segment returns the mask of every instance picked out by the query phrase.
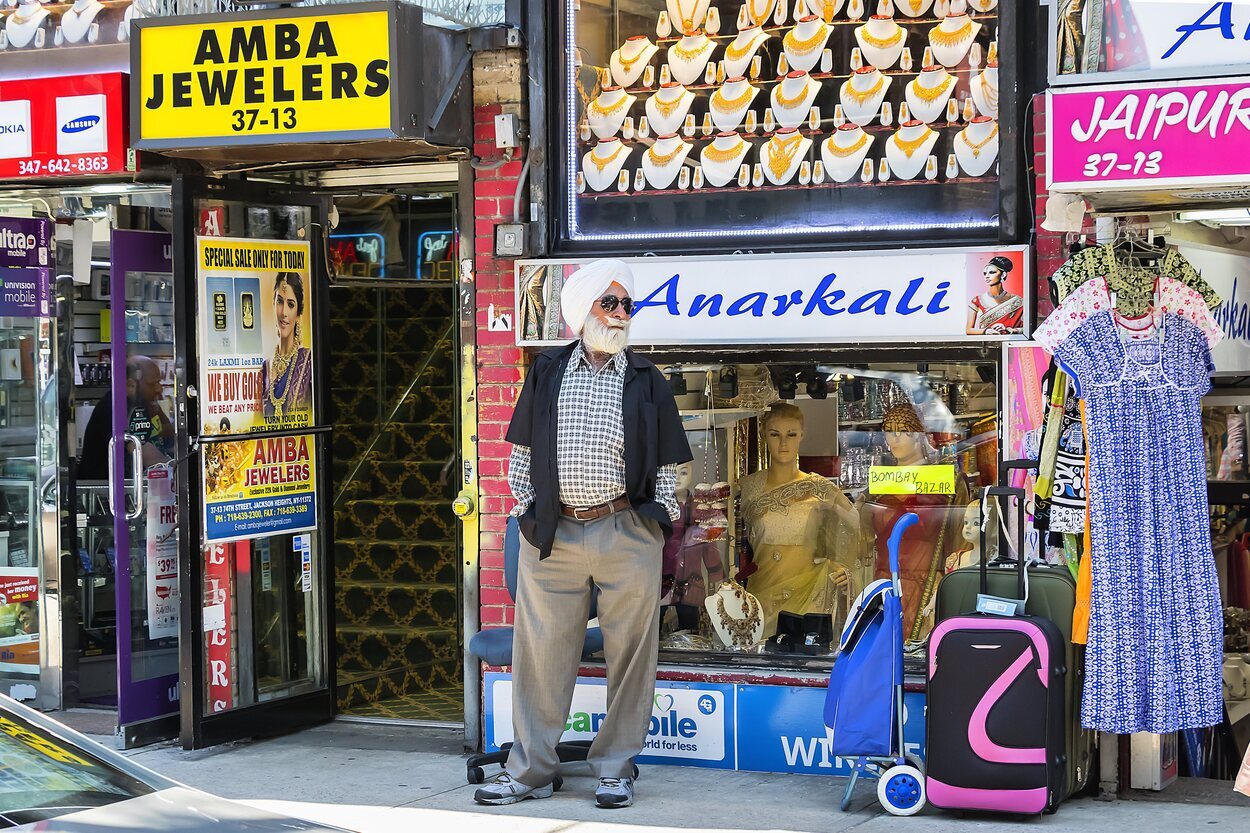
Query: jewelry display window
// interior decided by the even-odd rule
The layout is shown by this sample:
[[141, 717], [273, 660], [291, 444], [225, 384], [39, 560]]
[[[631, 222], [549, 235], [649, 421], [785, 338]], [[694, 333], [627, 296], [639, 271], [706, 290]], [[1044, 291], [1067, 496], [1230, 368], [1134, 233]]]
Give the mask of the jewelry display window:
[[557, 74], [562, 86], [556, 138], [561, 150], [561, 236], [572, 245], [642, 240], [654, 248], [689, 247], [691, 235], [731, 240], [772, 239], [910, 241], [1000, 242], [1015, 233], [1014, 200], [1008, 198], [1019, 178], [1018, 97], [1014, 90], [1018, 29], [1012, 5], [987, 0], [644, 0], [628, 5], [559, 0], [567, 57]]
[[981, 552], [979, 490], [998, 481], [998, 365], [993, 362], [877, 362], [851, 365], [834, 360], [794, 364], [667, 364], [657, 359], [679, 405], [695, 461], [679, 470], [677, 494], [681, 515], [665, 545], [661, 598], [661, 648], [666, 651], [725, 655], [759, 663], [831, 660], [856, 596], [875, 580], [889, 577], [886, 542], [897, 518], [912, 511], [922, 519], [903, 540], [901, 554], [905, 640], [917, 651], [932, 628], [937, 586], [948, 572], [976, 562]]

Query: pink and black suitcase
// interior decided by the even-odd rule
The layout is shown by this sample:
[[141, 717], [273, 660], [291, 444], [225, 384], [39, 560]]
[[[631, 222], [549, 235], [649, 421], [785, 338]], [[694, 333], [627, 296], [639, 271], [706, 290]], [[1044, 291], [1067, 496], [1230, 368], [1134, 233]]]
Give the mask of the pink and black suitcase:
[[[1054, 812], [1068, 793], [1065, 703], [1066, 647], [1060, 629], [1050, 620], [1029, 615], [1001, 616], [975, 613], [948, 618], [937, 625], [929, 639], [927, 696], [926, 793], [930, 803], [942, 809], [1036, 814]], [[1027, 598], [1023, 563], [1018, 572], [1018, 600]], [[1017, 497], [1018, 489], [990, 488], [991, 496]], [[983, 594], [988, 582], [985, 562], [981, 563]]]

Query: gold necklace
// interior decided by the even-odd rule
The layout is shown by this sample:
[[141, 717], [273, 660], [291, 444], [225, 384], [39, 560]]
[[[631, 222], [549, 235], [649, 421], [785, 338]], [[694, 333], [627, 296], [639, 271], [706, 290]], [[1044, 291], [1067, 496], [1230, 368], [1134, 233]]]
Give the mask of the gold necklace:
[[933, 28], [930, 33], [930, 41], [935, 46], [950, 48], [956, 47], [972, 33], [973, 23], [969, 18], [959, 29], [952, 31], [943, 30], [940, 26]]
[[799, 40], [795, 35], [795, 30], [791, 29], [783, 38], [783, 44], [786, 50], [796, 55], [803, 55], [808, 54], [823, 45], [828, 38], [829, 30], [825, 24], [819, 23], [815, 34], [806, 40]]
[[911, 14], [913, 17], [919, 15], [927, 0], [904, 0], [911, 10]]
[[695, 8], [689, 13], [685, 12], [681, 7], [681, 0], [674, 0], [674, 5], [682, 18], [682, 33], [684, 34], [694, 29], [693, 14], [698, 8], [700, 0], [694, 0]]
[[961, 131], [959, 135], [967, 147], [972, 151], [974, 158], [979, 158], [983, 149], [998, 135], [999, 129], [996, 123], [994, 127], [984, 140], [978, 143], [973, 143], [969, 138], [966, 131]]
[[724, 594], [717, 593], [717, 609], [718, 617], [724, 629], [731, 636], [732, 647], [750, 647], [754, 642], [754, 632], [759, 623], [760, 605], [749, 594], [735, 593], [742, 601], [743, 618], [737, 619], [731, 618], [724, 604]]
[[298, 342], [294, 342], [290, 351], [282, 354], [280, 344], [275, 347], [271, 374], [266, 396], [273, 407], [275, 415], [280, 418], [284, 416], [286, 411], [286, 405], [294, 385], [294, 378], [287, 378], [283, 393], [279, 396], [275, 394], [276, 387], [291, 369], [291, 364], [298, 353], [299, 347]]
[[755, 0], [747, 0], [747, 14], [752, 24], [761, 25], [772, 15], [777, 0], [764, 0], [765, 5], [762, 12], [756, 11], [756, 4]]
[[729, 149], [718, 148], [714, 144], [710, 144], [703, 150], [703, 157], [713, 162], [724, 163], [735, 161], [742, 150], [744, 142], [739, 138], [737, 144]]
[[892, 36], [885, 38], [880, 38], [875, 36], [870, 33], [867, 26], [860, 27], [858, 33], [866, 44], [878, 49], [889, 49], [899, 44], [905, 34], [904, 30], [896, 25], [896, 30]]
[[613, 162], [625, 149], [625, 145], [621, 144], [609, 156], [601, 158], [592, 151], [588, 156], [601, 174], [607, 166]]
[[758, 42], [754, 36], [740, 47], [735, 47], [736, 39], [728, 45], [725, 50], [725, 57], [732, 61], [737, 61], [749, 55], [758, 48]]
[[606, 107], [600, 104], [598, 98], [594, 99], [589, 103], [588, 108], [591, 114], [606, 118], [611, 116], [623, 107], [628, 101], [628, 95], [624, 95], [616, 103]]
[[803, 89], [795, 96], [790, 98], [786, 98], [782, 90], [782, 85], [778, 85], [775, 90], [776, 102], [782, 109], [789, 109], [802, 104], [810, 90], [810, 78], [805, 81]]
[[647, 53], [646, 45], [632, 58], [626, 58], [622, 50], [617, 50], [617, 58], [623, 70], [627, 73], [632, 72], [632, 67]]
[[843, 95], [860, 106], [864, 106], [868, 100], [876, 96], [884, 87], [886, 80], [885, 76], [881, 75], [878, 79], [877, 83], [869, 90], [862, 92], [855, 89], [851, 81], [848, 81], [842, 88]]
[[724, 88], [719, 88], [712, 94], [710, 101], [712, 108], [722, 113], [731, 114], [750, 103], [757, 90], [748, 84], [743, 92], [735, 98], [727, 99], [724, 95]]
[[918, 79], [912, 84], [911, 88], [916, 97], [925, 103], [930, 104], [944, 94], [951, 87], [955, 80], [953, 76], [947, 75], [946, 79], [940, 84], [935, 87], [926, 87], [920, 84]]
[[684, 92], [669, 102], [660, 98], [658, 93], [651, 98], [652, 102], [659, 113], [666, 118], [671, 116], [680, 106], [685, 98]]
[[929, 140], [932, 130], [926, 130], [918, 139], [912, 140], [904, 140], [897, 133], [891, 138], [898, 149], [904, 152], [908, 158], [912, 157], [917, 150]]
[[871, 139], [869, 135], [862, 132], [860, 137], [856, 142], [849, 146], [845, 147], [837, 145], [834, 141], [832, 137], [827, 141], [825, 146], [831, 154], [837, 157], [848, 157], [855, 154], [865, 146]]
[[656, 153], [653, 146], [647, 149], [646, 156], [650, 159], [652, 163], [658, 167], [663, 167], [671, 162], [687, 148], [684, 144], [679, 143], [675, 149], [669, 153], [661, 155]]
[[780, 180], [790, 168], [793, 160], [801, 144], [802, 134], [797, 132], [791, 139], [778, 140], [775, 135], [769, 143], [769, 156], [768, 165], [775, 178]]
[[681, 60], [692, 61], [698, 59], [710, 43], [706, 38], [695, 48], [683, 48], [680, 41], [672, 46], [671, 49]]
[[998, 88], [992, 84], [986, 74], [982, 73], [980, 77], [983, 93], [985, 94], [986, 100], [990, 108], [997, 110], [999, 95]]
[[822, 0], [821, 9], [821, 17], [826, 23], [830, 23], [836, 15], [836, 4], [835, 0]]

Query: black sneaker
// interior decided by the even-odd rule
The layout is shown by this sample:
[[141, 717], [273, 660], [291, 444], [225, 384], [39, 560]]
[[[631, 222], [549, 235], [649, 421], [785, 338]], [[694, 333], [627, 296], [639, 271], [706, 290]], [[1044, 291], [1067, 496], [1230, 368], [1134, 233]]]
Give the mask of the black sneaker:
[[597, 807], [607, 809], [624, 808], [632, 805], [634, 795], [633, 778], [600, 778], [595, 794]]

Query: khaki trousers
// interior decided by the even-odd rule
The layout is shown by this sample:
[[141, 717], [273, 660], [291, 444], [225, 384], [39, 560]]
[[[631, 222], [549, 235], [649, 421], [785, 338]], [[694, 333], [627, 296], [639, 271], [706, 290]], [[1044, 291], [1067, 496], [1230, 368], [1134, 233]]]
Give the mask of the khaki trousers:
[[658, 651], [658, 625], [663, 533], [659, 524], [628, 509], [585, 523], [561, 516], [551, 556], [540, 561], [537, 549], [521, 538], [513, 651], [513, 742], [506, 769], [515, 780], [532, 788], [549, 784], [560, 766], [555, 749], [568, 719], [594, 586], [599, 588], [597, 611], [604, 638], [604, 652], [607, 668], [607, 711], [587, 759], [596, 777], [632, 777], [632, 761], [641, 751], [651, 719]]

